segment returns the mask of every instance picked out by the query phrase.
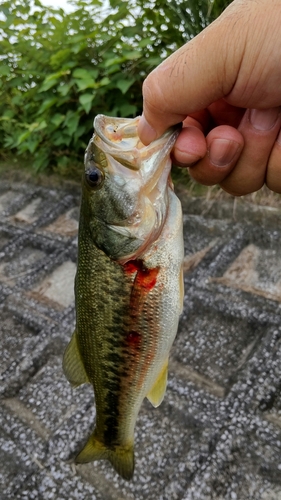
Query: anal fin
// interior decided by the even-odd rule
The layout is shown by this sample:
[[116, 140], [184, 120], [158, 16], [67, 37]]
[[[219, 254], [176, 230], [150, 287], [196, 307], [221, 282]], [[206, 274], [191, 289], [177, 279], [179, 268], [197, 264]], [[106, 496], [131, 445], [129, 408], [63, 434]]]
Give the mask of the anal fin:
[[154, 407], [158, 407], [161, 403], [163, 401], [166, 390], [167, 381], [168, 373], [168, 359], [167, 359], [164, 364], [154, 384], [147, 395], [146, 396], [147, 398], [151, 403]]
[[64, 354], [63, 361], [63, 370], [66, 377], [70, 383], [74, 386], [78, 386], [84, 383], [88, 383], [89, 381], [88, 377], [85, 370], [78, 346], [76, 334], [76, 330], [75, 330], [69, 343]]

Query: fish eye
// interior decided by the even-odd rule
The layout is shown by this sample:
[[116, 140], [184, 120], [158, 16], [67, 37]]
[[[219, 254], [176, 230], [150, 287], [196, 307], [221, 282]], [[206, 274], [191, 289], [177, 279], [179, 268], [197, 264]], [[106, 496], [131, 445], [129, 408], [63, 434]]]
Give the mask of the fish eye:
[[93, 162], [89, 162], [87, 166], [88, 167], [85, 173], [85, 177], [88, 185], [92, 188], [99, 188], [102, 186], [104, 179], [104, 174], [102, 170], [98, 168], [96, 164]]

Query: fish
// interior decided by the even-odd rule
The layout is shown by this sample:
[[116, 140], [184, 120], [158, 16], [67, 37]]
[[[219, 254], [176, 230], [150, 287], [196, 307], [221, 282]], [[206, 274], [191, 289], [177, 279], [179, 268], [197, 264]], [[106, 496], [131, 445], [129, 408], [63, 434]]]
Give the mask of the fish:
[[78, 240], [78, 259], [75, 283], [76, 327], [63, 359], [63, 370], [69, 382], [76, 387], [84, 383], [92, 384], [95, 396], [96, 414], [95, 428], [82, 450], [76, 457], [76, 463], [85, 463], [101, 459], [108, 459], [115, 470], [123, 479], [130, 480], [134, 472], [134, 428], [141, 405], [146, 396], [155, 408], [162, 402], [166, 389], [169, 352], [176, 335], [184, 298], [183, 269], [183, 229], [181, 204], [174, 191], [170, 173], [171, 169], [170, 153], [179, 133], [179, 127], [170, 128], [158, 139], [144, 147], [137, 134], [138, 118], [115, 118], [97, 114], [94, 123], [94, 134], [85, 152], [85, 170], [83, 174]]

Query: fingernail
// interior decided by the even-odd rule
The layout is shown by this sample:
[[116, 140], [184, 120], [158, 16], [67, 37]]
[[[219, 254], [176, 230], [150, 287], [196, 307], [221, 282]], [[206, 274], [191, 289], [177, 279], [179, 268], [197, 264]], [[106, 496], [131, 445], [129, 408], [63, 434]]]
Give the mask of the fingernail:
[[272, 108], [264, 110], [254, 109], [250, 110], [250, 117], [249, 115], [250, 122], [255, 129], [262, 131], [270, 130], [275, 124], [278, 118], [280, 112], [280, 108]]
[[143, 144], [147, 145], [151, 143], [152, 141], [156, 139], [157, 135], [157, 134], [153, 127], [147, 122], [146, 118], [142, 115], [139, 122], [138, 127], [138, 134]]
[[224, 139], [215, 139], [211, 142], [208, 153], [210, 160], [212, 164], [218, 167], [223, 167], [228, 165], [237, 155], [241, 147], [237, 142]]

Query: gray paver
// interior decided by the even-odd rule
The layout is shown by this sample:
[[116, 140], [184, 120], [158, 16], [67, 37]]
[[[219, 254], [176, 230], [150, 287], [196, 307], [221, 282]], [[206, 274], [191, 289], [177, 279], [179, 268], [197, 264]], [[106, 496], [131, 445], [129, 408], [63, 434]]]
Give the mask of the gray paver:
[[208, 201], [183, 197], [185, 245], [185, 301], [178, 334], [171, 353], [168, 387], [164, 402], [156, 410], [146, 400], [142, 406], [136, 426], [136, 466], [134, 478], [129, 483], [119, 478], [107, 462], [99, 462], [75, 466], [71, 462], [93, 429], [95, 416], [92, 387], [88, 386], [72, 389], [64, 377], [61, 364], [63, 352], [74, 328], [73, 281], [76, 260], [79, 201], [79, 188], [59, 189], [2, 180], [0, 188], [0, 312], [1, 316], [0, 439], [0, 498], [26, 500], [66, 499], [91, 500], [182, 500], [281, 500], [281, 264], [279, 251], [281, 240], [281, 210], [246, 205], [242, 202]]

